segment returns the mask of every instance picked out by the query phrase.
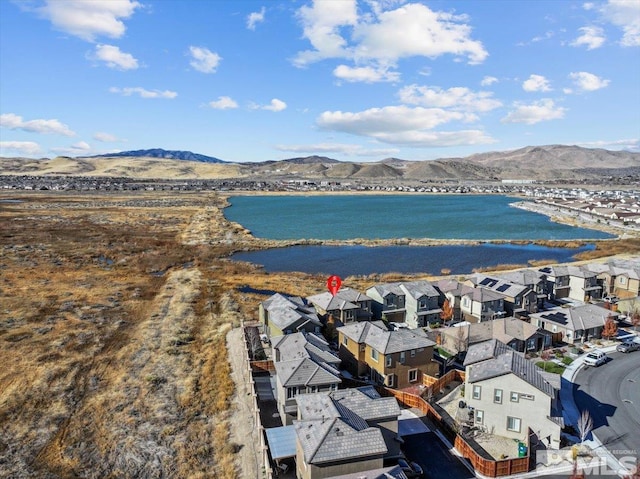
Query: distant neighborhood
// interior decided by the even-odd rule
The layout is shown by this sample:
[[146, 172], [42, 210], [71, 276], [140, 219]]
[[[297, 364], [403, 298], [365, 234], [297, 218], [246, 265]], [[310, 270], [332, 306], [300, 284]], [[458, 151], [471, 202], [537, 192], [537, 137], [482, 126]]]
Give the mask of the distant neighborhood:
[[415, 281], [375, 284], [363, 292], [348, 287], [303, 298], [276, 292], [258, 305], [255, 320], [244, 323], [245, 343], [265, 448], [264, 467], [272, 476], [305, 478], [384, 478], [431, 477], [436, 458], [412, 450], [412, 440], [445, 441], [473, 474], [495, 477], [544, 471], [550, 464], [536, 463], [535, 456], [584, 442], [571, 411], [572, 385], [566, 373], [592, 352], [640, 341], [640, 258], [578, 265], [555, 265], [494, 274], [481, 274], [431, 281]]

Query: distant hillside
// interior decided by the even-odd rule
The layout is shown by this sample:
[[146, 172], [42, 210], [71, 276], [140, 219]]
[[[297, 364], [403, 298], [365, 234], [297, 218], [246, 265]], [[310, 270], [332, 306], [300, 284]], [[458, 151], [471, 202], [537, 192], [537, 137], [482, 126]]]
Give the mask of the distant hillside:
[[621, 177], [640, 176], [640, 153], [583, 148], [578, 146], [551, 145], [547, 146], [531, 146], [515, 150], [477, 154], [464, 158], [451, 158], [428, 161], [412, 161], [389, 157], [377, 162], [348, 162], [321, 156], [314, 156], [259, 162], [228, 162], [186, 151], [169, 151], [161, 149], [140, 150], [100, 156], [75, 158], [61, 157], [50, 159], [0, 158], [0, 175], [40, 175], [97, 176], [169, 179], [232, 179], [277, 180], [303, 179], [313, 181], [356, 181], [365, 183], [450, 181], [498, 181], [504, 179], [523, 179], [540, 181], [561, 179], [573, 181], [586, 180], [598, 180], [609, 177]]
[[189, 151], [167, 150], [157, 148], [155, 149], [151, 149], [127, 151], [100, 155], [95, 155], [87, 158], [129, 157], [133, 157], [156, 158], [182, 160], [189, 161], [195, 161], [207, 163], [228, 163], [217, 158], [195, 153]]

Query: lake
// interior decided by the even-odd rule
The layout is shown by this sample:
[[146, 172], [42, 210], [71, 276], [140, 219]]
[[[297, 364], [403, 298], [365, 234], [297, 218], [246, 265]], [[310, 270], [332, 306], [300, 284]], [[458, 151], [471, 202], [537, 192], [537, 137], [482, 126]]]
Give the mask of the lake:
[[[225, 209], [225, 216], [251, 230], [255, 237], [267, 239], [317, 239], [324, 240], [420, 238], [479, 240], [600, 239], [613, 237], [607, 233], [555, 223], [545, 216], [509, 206], [520, 199], [499, 195], [415, 195], [238, 196], [230, 198], [230, 207]], [[263, 265], [266, 271], [299, 271], [309, 273], [336, 274], [342, 276], [395, 272], [405, 274], [421, 273], [439, 275], [442, 269], [449, 269], [451, 274], [469, 274], [475, 268], [511, 264], [525, 265], [531, 260], [548, 260], [558, 262], [572, 262], [574, 254], [594, 248], [592, 244], [578, 249], [541, 247], [534, 245], [482, 244], [470, 246], [457, 245], [439, 246], [325, 246], [309, 245], [236, 253], [231, 259]]]
[[225, 209], [225, 216], [230, 220], [241, 224], [250, 230], [255, 237], [267, 239], [300, 239], [343, 240], [359, 238], [375, 239], [418, 238], [484, 240], [504, 239], [508, 240], [533, 239], [558, 240], [611, 238], [609, 234], [600, 231], [574, 227], [553, 222], [546, 216], [508, 206], [521, 199], [499, 195], [432, 195], [411, 194], [407, 195], [335, 195], [239, 196], [229, 198], [231, 206]]

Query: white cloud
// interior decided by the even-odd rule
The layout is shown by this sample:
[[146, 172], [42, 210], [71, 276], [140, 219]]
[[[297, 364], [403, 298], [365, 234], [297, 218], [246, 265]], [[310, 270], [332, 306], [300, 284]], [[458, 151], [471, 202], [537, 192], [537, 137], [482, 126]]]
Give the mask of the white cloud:
[[104, 142], [116, 142], [120, 140], [114, 135], [104, 132], [98, 132], [93, 135], [93, 139], [97, 141]]
[[131, 96], [136, 94], [145, 99], [154, 98], [173, 99], [177, 97], [177, 93], [173, 91], [167, 90], [162, 91], [160, 90], [149, 90], [139, 87], [128, 87], [124, 88], [112, 87], [109, 90], [110, 93], [120, 94], [124, 96]]
[[491, 76], [485, 76], [480, 83], [481, 86], [489, 86], [499, 81], [498, 78]]
[[540, 91], [545, 92], [551, 90], [548, 80], [543, 76], [535, 74], [532, 74], [525, 82], [524, 80], [522, 87], [525, 91], [532, 92]]
[[51, 151], [58, 154], [73, 155], [85, 155], [91, 151], [91, 147], [86, 141], [81, 141], [68, 147], [61, 147], [51, 148]]
[[338, 78], [350, 82], [363, 82], [367, 83], [382, 82], [395, 82], [400, 80], [400, 74], [397, 72], [391, 72], [383, 68], [375, 68], [370, 66], [364, 67], [350, 67], [346, 65], [340, 65], [334, 69], [333, 74]]
[[360, 145], [353, 144], [333, 143], [318, 143], [320, 144], [300, 145], [276, 145], [275, 148], [280, 151], [299, 153], [316, 154], [333, 154], [337, 153], [349, 156], [357, 156], [361, 157], [370, 156], [387, 156], [399, 153], [399, 150], [395, 148], [366, 148]]
[[391, 10], [384, 11], [384, 7], [395, 7], [397, 2], [367, 2], [372, 11], [358, 15], [356, 0], [324, 1], [316, 0], [311, 7], [303, 6], [298, 11], [298, 16], [303, 26], [303, 36], [310, 41], [313, 49], [299, 52], [293, 60], [295, 65], [301, 67], [323, 59], [338, 58], [353, 61], [356, 67], [343, 66], [335, 69], [334, 73], [353, 81], [390, 81], [387, 75], [375, 75], [376, 72], [386, 72], [395, 67], [399, 59], [416, 56], [427, 57], [433, 59], [446, 54], [451, 54], [457, 59], [466, 58], [470, 64], [482, 63], [488, 55], [481, 42], [471, 39], [471, 28], [465, 23], [469, 20], [466, 16], [433, 11], [423, 4], [410, 3]]
[[588, 148], [601, 148], [609, 150], [640, 151], [640, 138], [634, 139], [625, 139], [609, 141], [578, 142], [573, 142], [570, 144], [576, 144]]
[[622, 29], [623, 35], [620, 41], [621, 45], [627, 47], [636, 47], [640, 46], [640, 3], [636, 0], [610, 0], [600, 10], [604, 18], [608, 21]]
[[225, 109], [233, 109], [238, 108], [238, 104], [231, 98], [227, 96], [219, 96], [217, 100], [209, 102], [208, 106], [214, 109], [224, 110]]
[[128, 0], [45, 0], [45, 4], [36, 10], [51, 22], [55, 28], [88, 41], [94, 41], [97, 36], [107, 36], [113, 38], [118, 38], [122, 36], [126, 29], [122, 19], [126, 19], [132, 16], [136, 9], [142, 7], [139, 2]]
[[606, 39], [603, 29], [599, 27], [591, 26], [579, 27], [579, 31], [583, 33], [573, 41], [570, 45], [575, 47], [586, 46], [588, 51], [594, 49], [601, 47], [604, 43]]
[[569, 74], [569, 78], [572, 79], [577, 89], [577, 93], [587, 92], [588, 91], [595, 91], [604, 88], [608, 86], [611, 80], [601, 78], [591, 73], [585, 72], [573, 72]]
[[543, 99], [529, 104], [525, 104], [518, 102], [514, 103], [514, 110], [510, 112], [506, 117], [501, 120], [504, 123], [524, 123], [530, 125], [545, 121], [563, 118], [566, 110], [565, 108], [556, 106], [553, 100], [549, 99]]
[[0, 141], [0, 156], [8, 156], [16, 154], [21, 155], [39, 155], [42, 151], [38, 143], [30, 141]]
[[464, 87], [454, 87], [444, 90], [438, 87], [419, 86], [414, 84], [402, 88], [399, 92], [399, 97], [403, 103], [417, 105], [427, 107], [444, 108], [448, 108], [453, 110], [471, 112], [486, 112], [502, 106], [501, 102], [492, 98], [493, 93], [484, 91], [478, 92], [474, 92]]
[[373, 138], [381, 142], [419, 147], [485, 144], [494, 141], [480, 130], [468, 130], [444, 132], [440, 131], [429, 131], [438, 126], [453, 121], [466, 121], [474, 119], [475, 115], [445, 110], [437, 108], [429, 108], [401, 106], [390, 106], [381, 108], [374, 108], [356, 113], [336, 111], [327, 111], [321, 114], [316, 121], [320, 129], [336, 131]]
[[215, 73], [216, 70], [222, 58], [218, 54], [203, 47], [190, 46], [189, 49], [192, 60], [191, 59], [190, 64], [194, 69], [203, 73]]
[[256, 24], [264, 21], [265, 13], [266, 9], [263, 6], [260, 11], [261, 12], [253, 12], [248, 15], [247, 20], [247, 28], [251, 30], [255, 30]]
[[249, 105], [249, 109], [259, 109], [272, 111], [277, 112], [281, 111], [287, 108], [287, 104], [283, 101], [276, 98], [273, 98], [269, 104], [265, 105], [259, 105], [254, 103]]
[[102, 44], [96, 46], [95, 56], [97, 59], [105, 62], [109, 68], [112, 68], [124, 70], [138, 69], [138, 61], [131, 54], [123, 52], [117, 46]]
[[24, 121], [22, 117], [11, 113], [10, 113], [0, 115], [0, 127], [2, 127], [14, 130], [16, 129], [35, 133], [46, 134], [57, 134], [67, 136], [74, 136], [75, 134], [68, 126], [55, 119], [40, 119]]

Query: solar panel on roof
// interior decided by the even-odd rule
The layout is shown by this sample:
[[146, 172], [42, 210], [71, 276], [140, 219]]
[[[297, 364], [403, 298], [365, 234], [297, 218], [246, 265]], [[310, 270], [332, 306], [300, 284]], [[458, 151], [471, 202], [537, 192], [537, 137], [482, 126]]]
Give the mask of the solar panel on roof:
[[490, 278], [484, 278], [480, 283], [480, 284], [485, 286], [492, 282], [493, 280]]
[[506, 284], [503, 284], [497, 288], [497, 291], [502, 292], [507, 291], [505, 290], [509, 289], [510, 285]]

